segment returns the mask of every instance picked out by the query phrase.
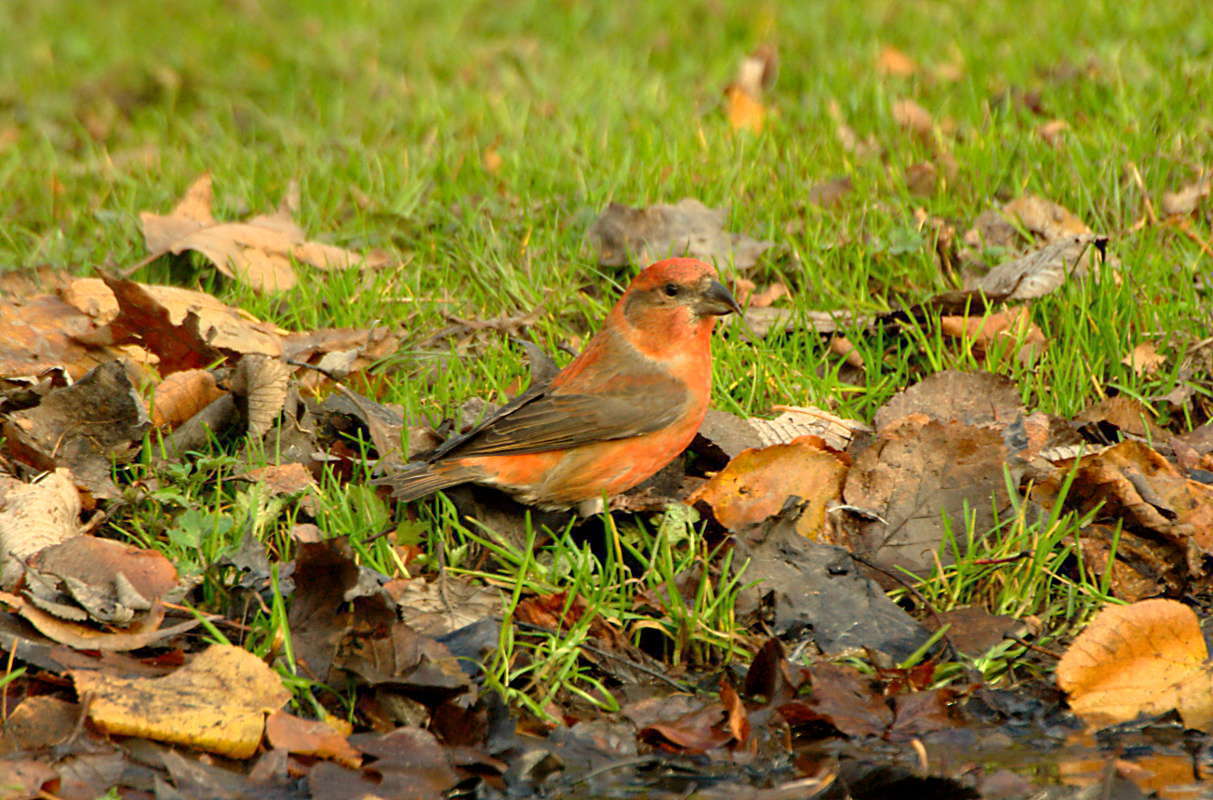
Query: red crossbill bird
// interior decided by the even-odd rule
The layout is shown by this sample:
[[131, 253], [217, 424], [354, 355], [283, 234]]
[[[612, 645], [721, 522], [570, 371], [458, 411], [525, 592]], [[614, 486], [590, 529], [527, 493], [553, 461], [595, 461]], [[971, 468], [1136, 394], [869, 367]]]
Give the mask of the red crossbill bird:
[[533, 386], [469, 431], [452, 438], [383, 479], [399, 500], [414, 500], [441, 489], [468, 482], [497, 487], [523, 502], [551, 510], [579, 506], [583, 514], [597, 510], [602, 499], [638, 485], [670, 462], [688, 446], [702, 424], [709, 403], [712, 373], [711, 336], [716, 317], [742, 310], [710, 265], [690, 257], [657, 262], [639, 273], [581, 354], [549, 381]]

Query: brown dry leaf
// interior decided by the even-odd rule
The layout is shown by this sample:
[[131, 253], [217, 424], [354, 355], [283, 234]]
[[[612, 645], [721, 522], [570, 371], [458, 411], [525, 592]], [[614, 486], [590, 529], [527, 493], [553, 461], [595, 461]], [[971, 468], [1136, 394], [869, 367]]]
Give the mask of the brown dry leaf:
[[283, 409], [290, 390], [289, 382], [291, 369], [283, 360], [255, 354], [243, 356], [233, 373], [230, 383], [233, 394], [244, 400], [248, 429], [248, 436], [254, 439], [260, 438], [273, 427], [274, 422]]
[[1016, 384], [1007, 377], [986, 372], [964, 372], [953, 370], [945, 370], [931, 375], [898, 393], [876, 412], [874, 423], [880, 431], [913, 414], [920, 414], [941, 422], [961, 422], [970, 426], [1002, 428], [1011, 424], [1023, 413]]
[[1139, 344], [1123, 359], [1121, 363], [1131, 368], [1138, 377], [1154, 375], [1162, 365], [1166, 363], [1166, 357], [1158, 353], [1155, 345], [1151, 342], [1144, 342]]
[[138, 649], [193, 629], [200, 623], [196, 618], [168, 628], [158, 628], [165, 616], [165, 609], [157, 603], [139, 622], [129, 628], [114, 630], [103, 630], [59, 617], [35, 606], [26, 599], [0, 591], [0, 601], [7, 605], [30, 623], [42, 634], [57, 642], [79, 650], [126, 651]]
[[25, 561], [42, 549], [64, 541], [78, 534], [80, 530], [79, 517], [82, 502], [68, 469], [60, 468], [30, 484], [5, 476], [0, 476], [0, 563], [4, 564], [0, 578], [0, 588], [9, 589], [23, 574]]
[[1186, 726], [1208, 731], [1213, 720], [1213, 674], [1206, 663], [1208, 654], [1197, 617], [1191, 609], [1175, 600], [1153, 599], [1126, 606], [1106, 606], [1070, 646], [1057, 666], [1057, 684], [1069, 697], [1072, 710], [1092, 726], [1101, 727], [1133, 719], [1140, 714], [1159, 714], [1177, 708]]
[[[1201, 554], [1213, 554], [1213, 487], [1188, 479], [1171, 463], [1144, 443], [1134, 440], [1127, 440], [1080, 459], [1074, 480], [1072, 496], [1081, 498], [1080, 509], [1087, 510], [1102, 502], [1101, 517], [1112, 519], [1122, 517], [1128, 526], [1155, 532], [1177, 549], [1187, 560], [1189, 574], [1205, 575]], [[1064, 473], [1072, 463], [1070, 459], [1060, 459], [1054, 462]]]
[[80, 712], [80, 706], [48, 695], [26, 697], [10, 712], [3, 726], [3, 735], [0, 739], [0, 753], [9, 753], [25, 751], [36, 751], [55, 746], [67, 740], [76, 730]]
[[152, 408], [152, 422], [154, 426], [176, 428], [225, 393], [218, 387], [214, 374], [207, 370], [191, 369], [170, 374], [156, 387]]
[[1062, 134], [1070, 128], [1069, 124], [1065, 120], [1059, 119], [1055, 119], [1038, 126], [1037, 131], [1038, 135], [1047, 143], [1054, 148], [1058, 148], [1064, 145], [1065, 141]]
[[285, 464], [271, 465], [251, 470], [235, 477], [264, 485], [271, 495], [294, 494], [305, 491], [316, 485], [315, 479], [309, 470], [303, 464], [295, 462]]
[[[102, 324], [109, 324], [120, 316], [123, 304], [133, 304], [162, 314], [170, 327], [177, 328], [183, 327], [191, 313], [198, 318], [198, 328], [209, 345], [238, 354], [255, 353], [276, 356], [283, 352], [282, 339], [288, 331], [261, 321], [243, 309], [231, 307], [209, 294], [174, 286], [144, 284], [116, 279], [83, 278], [74, 281], [60, 292], [64, 300]], [[115, 285], [122, 296], [122, 302], [115, 293]]]
[[975, 354], [982, 359], [992, 346], [1003, 341], [1020, 343], [1016, 354], [1017, 360], [1025, 364], [1033, 362], [1043, 351], [1046, 340], [1042, 331], [1032, 320], [1027, 306], [1017, 306], [997, 313], [980, 316], [945, 316], [940, 318], [940, 328], [943, 335], [964, 340], [973, 343]]
[[184, 197], [168, 216], [142, 211], [140, 217], [147, 246], [153, 254], [171, 252], [177, 254], [190, 250], [202, 253], [223, 275], [246, 282], [257, 291], [279, 291], [292, 288], [297, 281], [291, 262], [292, 258], [323, 270], [344, 269], [358, 265], [385, 266], [383, 258], [367, 258], [348, 250], [307, 240], [304, 231], [293, 221], [287, 208], [281, 208], [272, 214], [253, 217], [245, 222], [220, 223], [212, 215], [212, 182], [210, 174], [203, 174], [188, 188]]
[[1038, 298], [1054, 291], [1072, 274], [1083, 275], [1094, 257], [1092, 251], [1099, 251], [1102, 240], [1092, 234], [1076, 234], [1057, 239], [1023, 256], [1001, 263], [974, 283], [973, 287], [995, 300], [1005, 302]]
[[751, 307], [766, 307], [772, 305], [780, 299], [792, 296], [789, 290], [783, 283], [772, 283], [765, 288], [751, 295], [749, 299]]
[[291, 698], [276, 672], [250, 652], [231, 645], [213, 645], [172, 674], [159, 678], [123, 678], [92, 670], [69, 670], [80, 698], [90, 695], [87, 705], [89, 719], [103, 732], [115, 735], [129, 735], [193, 747], [237, 759], [251, 757], [261, 742], [266, 715], [279, 709]]
[[1037, 195], [1024, 195], [1007, 202], [1002, 209], [1003, 215], [1012, 220], [1016, 220], [1030, 232], [1042, 237], [1049, 243], [1065, 237], [1092, 234], [1091, 229], [1075, 215], [1063, 206]]
[[1203, 174], [1199, 179], [1175, 192], [1165, 193], [1162, 199], [1161, 206], [1164, 213], [1169, 216], [1183, 216], [1193, 213], [1204, 199], [1208, 197], [1213, 189], [1213, 177]]
[[160, 370], [165, 375], [182, 369], [206, 367], [225, 353], [231, 355], [255, 353], [278, 357], [282, 352], [282, 338], [286, 332], [270, 324], [261, 322], [243, 310], [229, 307], [210, 295], [176, 287], [141, 284], [132, 281], [107, 276], [103, 279], [104, 291], [95, 284], [98, 279], [82, 279], [73, 283], [63, 295], [87, 313], [93, 313], [110, 325], [93, 336], [102, 343], [141, 341], [161, 359]]
[[1154, 414], [1140, 401], [1128, 395], [1118, 395], [1102, 400], [1087, 408], [1074, 418], [1076, 422], [1100, 424], [1105, 423], [1133, 436], [1140, 437], [1153, 442], [1163, 442], [1167, 440], [1167, 433], [1154, 422]]
[[266, 738], [271, 746], [294, 753], [331, 760], [351, 768], [361, 767], [362, 756], [349, 742], [344, 735], [326, 722], [317, 720], [306, 720], [279, 709], [270, 714], [265, 725]]
[[993, 529], [995, 509], [1004, 509], [1008, 504], [1004, 471], [1008, 453], [1001, 431], [994, 428], [939, 422], [918, 413], [882, 426], [876, 441], [858, 456], [844, 483], [844, 503], [867, 512], [871, 517], [844, 517], [843, 531], [848, 549], [867, 556], [883, 567], [927, 572], [936, 566], [936, 554], [947, 531], [943, 518], [949, 519], [951, 531], [964, 531], [968, 515], [975, 516], [975, 530], [983, 531]]
[[922, 162], [913, 164], [906, 168], [905, 177], [907, 188], [911, 194], [919, 196], [929, 196], [935, 193], [938, 186], [938, 171], [934, 165], [928, 162]]
[[150, 424], [144, 403], [135, 390], [123, 362], [113, 361], [98, 367], [72, 385], [50, 390], [37, 407], [11, 414], [2, 428], [11, 453], [18, 453], [21, 459], [45, 469], [61, 466], [70, 468], [77, 483], [86, 488], [96, 497], [114, 498], [121, 494], [110, 478], [112, 459], [124, 460], [132, 457]]
[[876, 70], [882, 74], [897, 77], [908, 77], [914, 75], [918, 68], [916, 62], [903, 52], [895, 47], [886, 45], [881, 49], [876, 61]]
[[892, 115], [896, 123], [902, 128], [924, 139], [931, 136], [934, 128], [934, 121], [932, 115], [914, 100], [906, 98], [894, 102], [892, 108]]
[[57, 367], [65, 368], [72, 379], [78, 379], [97, 366], [122, 355], [122, 349], [110, 347], [92, 347], [80, 340], [97, 331], [95, 322], [56, 296], [44, 295], [22, 302], [13, 302], [8, 299], [0, 299], [0, 378], [35, 376]]
[[846, 196], [853, 191], [853, 183], [849, 176], [840, 176], [814, 184], [809, 190], [807, 194], [808, 201], [824, 208], [830, 208], [839, 205]]
[[588, 230], [587, 237], [600, 250], [599, 263], [604, 266], [623, 266], [633, 262], [645, 265], [670, 256], [692, 256], [720, 266], [729, 265], [743, 269], [753, 266], [762, 252], [773, 246], [772, 242], [758, 241], [742, 234], [727, 233], [723, 228], [727, 212], [723, 209], [713, 209], [692, 198], [685, 198], [675, 205], [656, 205], [646, 208], [634, 208], [612, 202]]
[[74, 622], [93, 622], [125, 633], [154, 631], [164, 615], [159, 600], [177, 586], [177, 575], [173, 565], [160, 553], [129, 546], [116, 541], [80, 534], [43, 550], [29, 558], [22, 594], [33, 606], [59, 619]]
[[797, 531], [808, 538], [818, 539], [825, 524], [827, 506], [839, 498], [848, 467], [846, 462], [824, 448], [824, 441], [814, 436], [801, 436], [788, 443], [744, 451], [687, 499], [688, 505], [703, 501], [710, 507], [717, 521], [731, 531], [758, 523], [778, 513], [792, 495], [801, 498], [807, 505], [797, 524]]

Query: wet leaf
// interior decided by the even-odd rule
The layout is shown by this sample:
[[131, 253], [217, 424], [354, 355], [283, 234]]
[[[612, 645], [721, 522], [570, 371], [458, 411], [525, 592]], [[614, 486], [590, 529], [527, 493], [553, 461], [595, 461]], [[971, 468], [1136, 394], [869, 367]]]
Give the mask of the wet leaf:
[[107, 734], [137, 736], [193, 747], [233, 758], [251, 757], [261, 742], [266, 716], [281, 707], [291, 698], [276, 672], [251, 653], [230, 645], [212, 645], [178, 670], [162, 678], [120, 678], [99, 671], [73, 670], [68, 672], [80, 697], [88, 696], [87, 713], [92, 723]]
[[1205, 662], [1209, 656], [1197, 618], [1190, 608], [1174, 600], [1152, 599], [1126, 606], [1105, 606], [1067, 650], [1057, 668], [1057, 683], [1069, 696], [1071, 708], [1090, 725], [1103, 726], [1132, 719], [1141, 714], [1155, 714], [1177, 708], [1187, 726], [1208, 731], [1213, 723], [1213, 673]]

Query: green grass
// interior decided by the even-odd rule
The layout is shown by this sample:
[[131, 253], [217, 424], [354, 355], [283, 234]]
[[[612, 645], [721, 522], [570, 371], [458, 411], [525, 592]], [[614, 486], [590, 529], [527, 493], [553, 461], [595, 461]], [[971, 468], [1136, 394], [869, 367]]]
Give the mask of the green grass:
[[[473, 319], [543, 310], [530, 334], [548, 350], [585, 340], [632, 273], [599, 268], [583, 237], [589, 224], [610, 200], [638, 206], [689, 197], [730, 208], [729, 228], [778, 243], [747, 275], [758, 282], [784, 281], [794, 309], [878, 311], [952, 288], [936, 264], [931, 233], [915, 228], [914, 208], [952, 220], [961, 234], [979, 212], [1028, 191], [1061, 203], [1110, 240], [1120, 272], [1071, 282], [1030, 309], [1049, 342], [1040, 360], [1024, 366], [1008, 347], [979, 361], [965, 344], [944, 340], [930, 321], [907, 333], [849, 331], [869, 367], [861, 387], [840, 383], [841, 362], [816, 335], [800, 331], [749, 342], [729, 325], [716, 342], [716, 407], [740, 413], [766, 413], [773, 404], [815, 404], [867, 420], [893, 393], [938, 368], [988, 369], [1011, 376], [1028, 407], [1070, 416], [1109, 391], [1153, 399], [1174, 388], [1187, 346], [1209, 334], [1209, 256], [1173, 227], [1134, 225], [1163, 194], [1190, 182], [1213, 148], [1213, 22], [1202, 3], [878, 2], [759, 3], [395, 2], [388, 0], [145, 0], [120, 3], [8, 0], [0, 15], [0, 269], [50, 265], [82, 274], [134, 264], [145, 256], [137, 212], [168, 210], [198, 173], [214, 173], [217, 215], [228, 220], [273, 209], [294, 179], [303, 191], [299, 221], [312, 236], [357, 250], [384, 247], [404, 265], [369, 275], [333, 275], [302, 268], [300, 285], [279, 296], [260, 296], [211, 274], [157, 262], [135, 277], [199, 286], [286, 328], [404, 323], [406, 347], [384, 367], [408, 419], [439, 420], [473, 394], [498, 401], [527, 366], [502, 335], [466, 352], [416, 344], [445, 323], [443, 312]], [[202, 575], [250, 529], [275, 552], [285, 552], [292, 512], [226, 479], [239, 467], [220, 452], [191, 467], [171, 467], [163, 484], [119, 521], [131, 539], [164, 548], [189, 572]], [[778, 43], [782, 63], [763, 134], [734, 134], [722, 112], [722, 91], [742, 55], [766, 40]], [[897, 129], [889, 106], [910, 97], [932, 112], [959, 170], [930, 197], [910, 196], [902, 178], [906, 165], [933, 159], [933, 147]], [[362, 487], [330, 481], [320, 488], [321, 527], [330, 534], [380, 530], [391, 511]], [[602, 574], [603, 563], [537, 577], [542, 560], [512, 562], [500, 552], [508, 585], [549, 590]], [[939, 597], [1038, 598], [1032, 613], [1044, 613], [1059, 595], [1031, 584], [1006, 596], [987, 582], [957, 588], [957, 571], [939, 577]], [[705, 658], [729, 642], [674, 616], [673, 646]], [[1154, 340], [1169, 361], [1155, 376], [1138, 376], [1120, 361], [1136, 344]], [[820, 209], [805, 199], [813, 183], [848, 175], [856, 188], [836, 209]], [[912, 78], [883, 77], [873, 67], [883, 45], [898, 46], [922, 66]], [[1198, 374], [1199, 400], [1187, 409], [1154, 408], [1184, 429], [1210, 415], [1209, 375]], [[833, 102], [860, 138], [874, 137], [882, 152], [861, 158], [844, 149], [829, 110]], [[1076, 523], [1059, 519], [1051, 529], [1007, 521], [1007, 547], [1043, 540]], [[456, 536], [455, 524], [432, 505], [415, 534], [428, 541]], [[382, 540], [359, 551], [364, 562], [396, 575], [399, 556]], [[532, 679], [540, 668], [505, 660], [494, 673], [505, 688]], [[558, 647], [538, 660], [565, 678], [578, 668]], [[1035, 133], [1051, 117], [1070, 123], [1057, 149]], [[1213, 239], [1207, 207], [1192, 228], [1205, 242]], [[211, 575], [204, 600], [219, 604], [223, 579]], [[255, 625], [272, 630], [282, 615], [257, 609]], [[955, 83], [934, 77], [945, 63], [963, 68]], [[1014, 98], [1037, 91], [1044, 117]], [[489, 146], [503, 159], [495, 172], [483, 163]], [[672, 557], [705, 556], [687, 545]]]

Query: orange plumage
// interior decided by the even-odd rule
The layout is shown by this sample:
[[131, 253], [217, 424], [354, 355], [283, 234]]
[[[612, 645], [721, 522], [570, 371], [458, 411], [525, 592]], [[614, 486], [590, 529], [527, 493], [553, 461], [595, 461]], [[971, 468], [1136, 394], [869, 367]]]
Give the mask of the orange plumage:
[[652, 264], [635, 278], [583, 352], [549, 382], [532, 387], [469, 432], [453, 438], [385, 479], [398, 499], [412, 500], [443, 488], [467, 482], [495, 486], [526, 502], [545, 508], [587, 507], [602, 497], [620, 493], [644, 481], [676, 457], [692, 441], [706, 414], [711, 390], [711, 333], [717, 316], [741, 310], [710, 265], [692, 258], [675, 258]]

